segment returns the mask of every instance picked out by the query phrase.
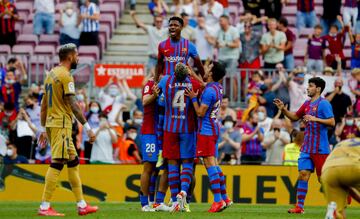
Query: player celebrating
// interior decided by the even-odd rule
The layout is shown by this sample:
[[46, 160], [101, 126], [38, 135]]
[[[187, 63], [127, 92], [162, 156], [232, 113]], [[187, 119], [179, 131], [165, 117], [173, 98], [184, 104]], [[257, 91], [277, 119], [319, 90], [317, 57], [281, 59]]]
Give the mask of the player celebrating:
[[214, 202], [208, 212], [219, 212], [225, 207], [230, 206], [233, 202], [227, 197], [225, 181], [225, 178], [216, 160], [218, 150], [217, 149], [217, 143], [220, 132], [220, 125], [217, 118], [223, 95], [223, 88], [219, 82], [226, 74], [224, 66], [214, 61], [212, 70], [209, 73], [207, 79], [207, 84], [201, 97], [201, 105], [198, 104], [197, 94], [193, 91], [189, 89], [186, 90], [186, 95], [190, 97], [194, 106], [196, 113], [199, 118], [199, 123], [197, 137], [197, 144], [196, 153], [197, 157], [203, 157], [204, 164], [207, 170], [210, 181], [211, 189], [214, 195]]
[[283, 114], [293, 121], [297, 121], [302, 118], [306, 124], [306, 125], [303, 143], [300, 156], [298, 160], [298, 167], [299, 173], [297, 191], [297, 203], [294, 209], [288, 209], [288, 213], [294, 213], [299, 214], [304, 213], [304, 202], [308, 189], [308, 181], [312, 172], [316, 169], [317, 176], [320, 182], [321, 169], [330, 151], [327, 132], [327, 126], [335, 126], [335, 122], [332, 108], [329, 102], [320, 96], [325, 87], [326, 83], [324, 80], [318, 77], [309, 79], [307, 91], [308, 95], [311, 99], [306, 101], [296, 113], [288, 111], [281, 100], [275, 98], [274, 103]]
[[173, 75], [174, 73], [176, 64], [179, 63], [187, 64], [190, 57], [194, 60], [195, 67], [197, 68], [201, 76], [205, 75], [204, 74], [204, 69], [194, 44], [188, 40], [181, 37], [181, 32], [184, 24], [183, 20], [179, 17], [174, 16], [169, 19], [169, 33], [170, 35], [168, 39], [160, 43], [158, 49], [158, 59], [156, 75], [155, 79], [158, 81], [161, 74], [166, 75]]
[[76, 197], [79, 215], [84, 215], [96, 212], [99, 208], [96, 206], [91, 206], [86, 203], [83, 196], [82, 186], [79, 174], [79, 161], [76, 150], [73, 143], [72, 136], [72, 115], [74, 114], [76, 118], [84, 127], [91, 143], [95, 142], [95, 136], [89, 125], [84, 117], [75, 97], [75, 89], [74, 80], [69, 70], [77, 68], [78, 56], [76, 45], [72, 44], [65, 44], [60, 49], [59, 54], [60, 64], [49, 72], [44, 84], [45, 92], [41, 105], [41, 122], [42, 126], [46, 126], [46, 132], [42, 133], [39, 140], [40, 144], [44, 144], [47, 136], [51, 146], [52, 160], [45, 178], [45, 186], [40, 207], [38, 214], [44, 216], [64, 216], [64, 214], [59, 213], [50, 207], [50, 200], [55, 190], [60, 173], [66, 163], [67, 164], [69, 181], [73, 192]]
[[325, 197], [329, 205], [326, 219], [341, 219], [345, 218], [345, 209], [349, 192], [354, 199], [360, 202], [360, 168], [360, 138], [354, 138], [338, 143], [327, 159], [322, 169], [322, 173], [321, 180], [323, 185]]
[[[167, 75], [163, 77], [158, 86], [163, 92], [165, 100], [165, 114], [164, 127], [163, 150], [163, 155], [168, 161], [168, 179], [173, 203], [172, 210], [174, 211], [183, 210], [185, 206], [186, 198], [193, 173], [193, 160], [195, 156], [195, 123], [196, 119], [194, 110], [190, 102], [190, 98], [185, 96], [185, 89], [188, 88], [198, 90], [200, 86], [197, 81], [191, 80], [188, 74], [188, 70], [184, 64], [178, 63], [175, 70], [175, 75], [171, 76]], [[182, 164], [181, 181], [181, 190], [180, 194], [178, 185], [180, 184], [179, 175], [179, 169], [180, 159]]]

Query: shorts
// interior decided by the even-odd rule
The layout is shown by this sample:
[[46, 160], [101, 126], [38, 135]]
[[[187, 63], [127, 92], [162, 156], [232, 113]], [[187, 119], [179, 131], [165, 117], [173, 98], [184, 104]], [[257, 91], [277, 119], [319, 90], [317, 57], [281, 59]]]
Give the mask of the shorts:
[[72, 129], [70, 128], [58, 128], [52, 127], [50, 128], [46, 128], [46, 130], [51, 148], [51, 153], [52, 159], [64, 159], [68, 160], [71, 156], [77, 156], [76, 148], [75, 147], [73, 143], [72, 136]]
[[328, 154], [313, 154], [301, 152], [298, 161], [298, 169], [299, 171], [304, 170], [309, 170], [313, 173], [315, 168], [316, 170], [317, 176], [321, 176], [321, 172], [324, 162], [325, 164], [326, 159], [328, 156]]
[[159, 148], [157, 142], [157, 136], [154, 134], [145, 134], [141, 135], [142, 158], [143, 162], [157, 162], [158, 158]]
[[170, 160], [186, 159], [195, 158], [196, 143], [195, 136], [196, 138], [195, 132], [193, 133], [172, 133], [164, 131], [163, 146], [163, 157]]
[[212, 156], [217, 157], [218, 155], [218, 136], [209, 136], [205, 135], [197, 134], [196, 154], [196, 157], [210, 157]]

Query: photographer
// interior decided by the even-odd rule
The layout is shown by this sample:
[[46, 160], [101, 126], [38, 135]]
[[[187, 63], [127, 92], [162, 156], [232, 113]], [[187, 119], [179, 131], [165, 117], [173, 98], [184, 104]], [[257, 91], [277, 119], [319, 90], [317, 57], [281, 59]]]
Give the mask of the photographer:
[[237, 164], [237, 161], [240, 153], [239, 148], [240, 150], [241, 140], [241, 134], [239, 130], [233, 127], [236, 125], [236, 121], [233, 120], [231, 116], [227, 116], [223, 121], [223, 127], [221, 131], [221, 137], [220, 142], [218, 146], [220, 161], [220, 163], [226, 163], [230, 162], [230, 164]]

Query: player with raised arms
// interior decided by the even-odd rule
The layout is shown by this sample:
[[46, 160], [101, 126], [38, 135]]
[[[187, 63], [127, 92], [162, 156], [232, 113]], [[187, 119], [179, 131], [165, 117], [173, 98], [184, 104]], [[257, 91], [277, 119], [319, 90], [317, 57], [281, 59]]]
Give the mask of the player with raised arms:
[[[168, 160], [168, 180], [171, 193], [171, 198], [173, 203], [172, 207], [172, 211], [184, 210], [186, 202], [186, 198], [193, 174], [193, 162], [194, 162], [196, 142], [195, 143], [196, 118], [194, 109], [191, 103], [190, 98], [185, 96], [185, 89], [189, 88], [197, 91], [200, 87], [200, 83], [197, 81], [190, 78], [188, 68], [183, 64], [179, 62], [176, 66], [174, 75], [165, 75], [161, 80], [158, 85], [164, 96], [165, 113], [164, 122], [163, 154], [164, 158]], [[180, 162], [182, 166], [181, 176], [179, 178], [180, 168]], [[181, 181], [181, 190], [179, 193], [179, 189], [180, 179]]]
[[46, 78], [44, 83], [45, 91], [41, 105], [41, 125], [46, 128], [46, 132], [42, 133], [39, 140], [39, 144], [46, 144], [47, 139], [51, 147], [51, 154], [52, 160], [45, 177], [45, 186], [42, 198], [42, 202], [37, 213], [42, 216], [65, 216], [55, 211], [50, 205], [50, 201], [56, 188], [59, 176], [65, 164], [67, 164], [69, 182], [76, 199], [79, 215], [84, 215], [96, 212], [98, 207], [89, 205], [84, 201], [82, 186], [79, 173], [79, 161], [72, 137], [72, 127], [73, 115], [75, 115], [76, 119], [82, 124], [86, 131], [91, 144], [95, 141], [95, 136], [90, 126], [83, 115], [82, 111], [78, 105], [75, 95], [75, 86], [73, 77], [69, 71], [77, 68], [78, 58], [77, 48], [75, 44], [65, 44], [60, 48], [59, 53], [60, 64], [51, 70]]
[[303, 120], [306, 124], [304, 136], [304, 141], [301, 150], [300, 156], [298, 160], [298, 167], [299, 173], [297, 191], [297, 203], [294, 209], [288, 209], [288, 213], [300, 214], [304, 213], [304, 203], [308, 188], [308, 182], [312, 172], [316, 169], [317, 176], [320, 182], [321, 170], [326, 159], [330, 151], [327, 132], [327, 126], [335, 126], [334, 116], [331, 104], [324, 98], [320, 96], [326, 85], [325, 81], [319, 77], [315, 77], [310, 79], [309, 78], [307, 91], [308, 95], [311, 99], [306, 101], [297, 112], [291, 112], [285, 107], [283, 102], [279, 99], [274, 99], [274, 103], [284, 115], [293, 121]]
[[218, 165], [216, 159], [218, 155], [218, 141], [220, 134], [220, 124], [218, 120], [218, 115], [223, 95], [223, 90], [222, 85], [218, 82], [222, 80], [226, 73], [224, 66], [217, 62], [214, 62], [212, 68], [207, 76], [207, 83], [200, 100], [200, 106], [198, 101], [197, 94], [190, 88], [186, 90], [186, 95], [191, 98], [196, 114], [199, 117], [198, 124], [196, 154], [197, 157], [203, 157], [204, 165], [207, 170], [210, 182], [211, 190], [214, 195], [214, 202], [208, 211], [213, 213], [221, 211], [225, 208], [230, 206], [233, 202], [227, 197], [225, 178], [221, 169]]

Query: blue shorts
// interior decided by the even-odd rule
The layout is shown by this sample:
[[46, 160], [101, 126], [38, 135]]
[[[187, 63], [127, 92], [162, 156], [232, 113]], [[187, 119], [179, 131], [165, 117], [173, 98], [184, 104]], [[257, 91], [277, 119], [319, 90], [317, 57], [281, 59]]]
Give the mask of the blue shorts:
[[299, 171], [304, 170], [308, 170], [312, 172], [314, 172], [314, 169], [316, 169], [316, 172], [318, 176], [321, 176], [321, 171], [322, 167], [325, 162], [328, 155], [329, 154], [316, 154], [301, 152], [298, 161], [298, 169]]
[[157, 142], [157, 136], [154, 134], [143, 134], [142, 136], [141, 134], [141, 138], [142, 156], [143, 162], [157, 162], [158, 158], [159, 148]]
[[186, 159], [195, 158], [196, 146], [196, 133], [172, 133], [164, 131], [163, 146], [163, 157], [172, 160]]

